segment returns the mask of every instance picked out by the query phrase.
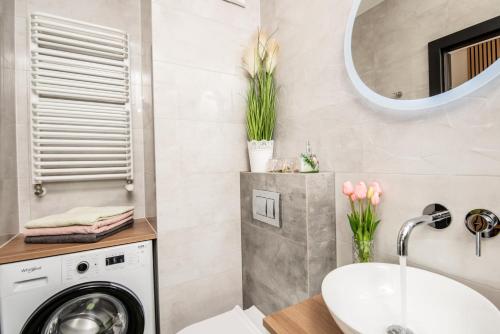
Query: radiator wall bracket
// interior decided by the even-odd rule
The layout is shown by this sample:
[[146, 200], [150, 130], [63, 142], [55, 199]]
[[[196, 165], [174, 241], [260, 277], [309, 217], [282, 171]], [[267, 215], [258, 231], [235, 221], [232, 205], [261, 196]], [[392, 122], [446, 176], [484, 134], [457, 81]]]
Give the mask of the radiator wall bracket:
[[40, 198], [46, 195], [47, 192], [45, 187], [42, 186], [42, 184], [35, 184], [34, 187], [34, 195]]

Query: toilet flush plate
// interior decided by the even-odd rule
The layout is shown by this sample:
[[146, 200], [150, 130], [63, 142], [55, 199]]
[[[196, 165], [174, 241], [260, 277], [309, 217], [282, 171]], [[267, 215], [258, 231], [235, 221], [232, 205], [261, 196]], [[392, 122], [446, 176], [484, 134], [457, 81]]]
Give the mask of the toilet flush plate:
[[252, 196], [252, 210], [254, 219], [278, 228], [280, 227], [280, 193], [254, 189]]

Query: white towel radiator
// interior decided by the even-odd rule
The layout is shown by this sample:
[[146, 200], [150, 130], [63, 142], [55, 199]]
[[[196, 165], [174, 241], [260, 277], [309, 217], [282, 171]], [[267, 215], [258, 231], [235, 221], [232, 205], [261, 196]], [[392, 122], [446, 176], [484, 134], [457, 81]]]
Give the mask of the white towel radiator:
[[36, 195], [41, 196], [46, 193], [42, 183], [51, 182], [122, 179], [127, 181], [126, 189], [131, 192], [133, 179], [132, 134], [130, 99], [130, 67], [128, 34], [124, 31], [40, 13], [33, 13], [31, 17], [31, 119], [32, 177]]

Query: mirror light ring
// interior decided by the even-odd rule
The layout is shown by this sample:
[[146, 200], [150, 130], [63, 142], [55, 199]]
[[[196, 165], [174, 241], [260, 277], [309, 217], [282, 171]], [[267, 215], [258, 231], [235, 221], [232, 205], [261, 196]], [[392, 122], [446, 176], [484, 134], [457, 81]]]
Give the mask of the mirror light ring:
[[352, 37], [355, 20], [362, 0], [353, 0], [353, 5], [348, 19], [344, 42], [344, 59], [346, 68], [348, 75], [358, 92], [367, 100], [372, 104], [387, 111], [421, 111], [430, 110], [441, 107], [449, 103], [460, 99], [467, 96], [490, 83], [500, 76], [500, 61], [497, 61], [482, 72], [473, 79], [453, 89], [438, 95], [425, 98], [410, 100], [399, 100], [388, 98], [377, 93], [365, 84], [360, 77], [355, 67], [352, 55]]

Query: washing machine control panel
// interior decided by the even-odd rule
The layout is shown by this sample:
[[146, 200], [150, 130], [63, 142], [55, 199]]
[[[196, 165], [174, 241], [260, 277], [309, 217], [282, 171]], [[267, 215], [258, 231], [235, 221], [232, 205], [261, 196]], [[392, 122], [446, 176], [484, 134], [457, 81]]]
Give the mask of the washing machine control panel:
[[146, 265], [145, 261], [147, 248], [142, 244], [133, 244], [127, 247], [113, 248], [98, 251], [77, 253], [70, 256], [65, 256], [62, 261], [63, 279], [65, 283], [95, 279], [101, 277], [106, 274], [118, 274], [122, 271], [134, 268], [140, 268]]
[[109, 266], [124, 263], [125, 261], [125, 257], [122, 253], [122, 255], [118, 255], [109, 257], [106, 258], [106, 266]]

